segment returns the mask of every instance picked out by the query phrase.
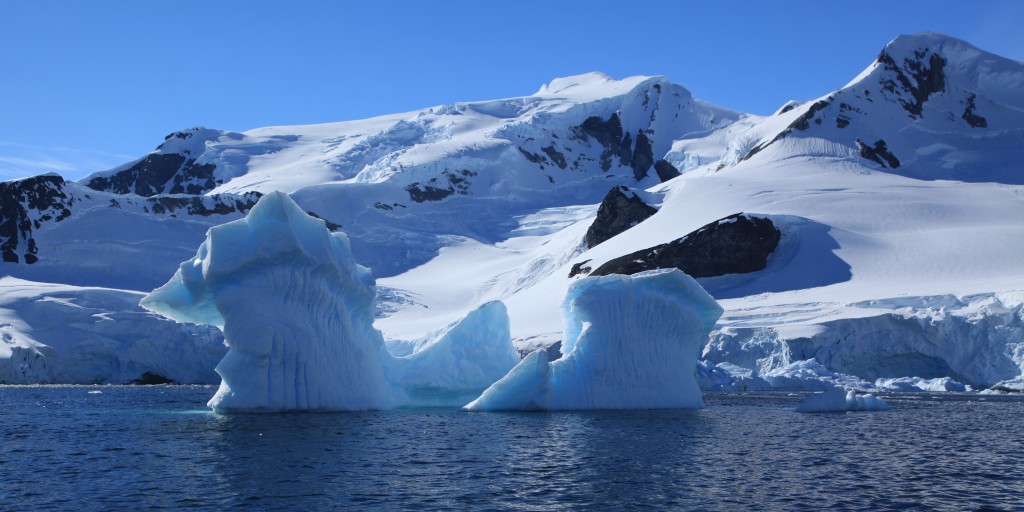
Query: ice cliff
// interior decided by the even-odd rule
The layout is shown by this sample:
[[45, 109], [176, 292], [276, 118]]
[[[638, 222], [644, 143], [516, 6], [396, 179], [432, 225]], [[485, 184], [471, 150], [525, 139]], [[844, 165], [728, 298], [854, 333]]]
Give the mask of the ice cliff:
[[209, 405], [218, 412], [306, 410], [348, 410], [379, 409], [412, 404], [407, 391], [431, 386], [437, 396], [487, 386], [479, 381], [491, 372], [495, 379], [515, 363], [503, 307], [489, 306], [469, 318], [487, 321], [504, 318], [504, 330], [481, 342], [508, 346], [507, 358], [477, 362], [476, 357], [501, 351], [484, 347], [476, 351], [467, 348], [481, 340], [470, 333], [461, 333], [453, 327], [431, 341], [426, 341], [406, 357], [396, 358], [389, 353], [380, 332], [373, 327], [376, 286], [370, 270], [355, 263], [346, 234], [329, 232], [324, 221], [308, 216], [286, 194], [275, 192], [262, 197], [246, 218], [212, 228], [194, 258], [183, 262], [170, 281], [144, 298], [141, 305], [178, 321], [211, 324], [223, 329], [229, 350], [216, 369], [224, 380]]
[[625, 408], [696, 408], [702, 405], [701, 393], [694, 375], [698, 354], [709, 332], [723, 311], [718, 304], [696, 281], [675, 269], [639, 273], [633, 276], [615, 275], [583, 278], [570, 286], [562, 307], [566, 325], [562, 346], [563, 356], [549, 364], [545, 351], [535, 351], [525, 358], [509, 374], [486, 390], [479, 398], [465, 407], [472, 411], [505, 410], [539, 410]]

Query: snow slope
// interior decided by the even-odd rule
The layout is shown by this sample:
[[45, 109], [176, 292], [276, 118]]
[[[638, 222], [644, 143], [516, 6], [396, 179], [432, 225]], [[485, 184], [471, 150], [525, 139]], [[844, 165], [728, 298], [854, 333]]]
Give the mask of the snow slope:
[[144, 293], [98, 288], [87, 288], [27, 281], [3, 276], [0, 284], [0, 383], [14, 384], [49, 383], [93, 384], [97, 383], [122, 384], [145, 379], [147, 374], [180, 383], [215, 383], [218, 379], [212, 368], [226, 352], [222, 337], [216, 329], [191, 325], [180, 325], [144, 310], [138, 304]]
[[[988, 53], [938, 33], [896, 37], [866, 70], [841, 89], [809, 101], [789, 103], [772, 116], [749, 116], [695, 100], [684, 88], [657, 77], [610, 78], [596, 73], [554, 80], [534, 94], [518, 98], [447, 105], [366, 120], [310, 126], [271, 127], [237, 133], [197, 128], [172, 134], [158, 150], [132, 163], [61, 186], [72, 216], [57, 221], [64, 207], [46, 209], [8, 181], [0, 221], [0, 251], [17, 235], [16, 262], [0, 263], [0, 272], [37, 281], [149, 291], [190, 255], [208, 227], [240, 217], [245, 207], [203, 217], [183, 210], [155, 215], [151, 203], [161, 197], [198, 198], [208, 209], [240, 193], [285, 190], [302, 206], [347, 231], [355, 257], [377, 273], [380, 299], [375, 325], [394, 348], [407, 345], [462, 318], [481, 304], [500, 299], [507, 307], [512, 338], [522, 353], [558, 344], [564, 332], [558, 307], [574, 279], [566, 277], [575, 263], [595, 268], [608, 260], [683, 237], [707, 223], [740, 212], [771, 218], [783, 238], [764, 271], [699, 280], [726, 310], [703, 350], [705, 381], [723, 389], [800, 381], [800, 375], [814, 375], [814, 387], [840, 381], [866, 387], [900, 377], [943, 378], [981, 389], [1021, 378], [1024, 367], [1021, 329], [1024, 282], [1024, 189], [1018, 162], [1024, 157], [1024, 64]], [[628, 185], [659, 212], [588, 251], [582, 242], [602, 197], [617, 185]], [[19, 227], [29, 222], [35, 253]], [[25, 214], [9, 215], [14, 200]]]

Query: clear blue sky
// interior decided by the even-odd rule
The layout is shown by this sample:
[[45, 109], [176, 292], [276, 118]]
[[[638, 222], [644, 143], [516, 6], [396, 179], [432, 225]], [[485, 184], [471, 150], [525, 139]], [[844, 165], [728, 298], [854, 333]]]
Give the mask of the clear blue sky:
[[744, 112], [767, 114], [789, 99], [812, 99], [842, 86], [866, 67], [889, 40], [900, 34], [932, 30], [962, 38], [987, 51], [1024, 61], [1024, 2], [884, 1], [707, 1], [443, 1], [371, 2], [323, 1], [18, 1], [2, 0], [0, 20], [0, 180], [55, 170], [72, 179], [137, 158], [154, 149], [168, 132], [197, 125], [240, 131], [263, 126], [352, 120], [446, 103], [528, 95], [553, 78], [597, 70], [619, 78], [634, 75], [663, 75], [691, 90], [696, 97]]

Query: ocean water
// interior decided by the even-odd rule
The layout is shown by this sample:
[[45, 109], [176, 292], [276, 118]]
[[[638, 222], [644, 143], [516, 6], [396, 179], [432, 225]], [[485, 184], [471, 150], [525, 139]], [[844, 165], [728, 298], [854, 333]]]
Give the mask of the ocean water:
[[1024, 510], [1024, 397], [913, 394], [886, 396], [891, 411], [808, 415], [793, 412], [802, 397], [778, 393], [704, 395], [707, 407], [697, 411], [609, 411], [549, 413], [468, 413], [451, 409], [419, 409], [358, 413], [218, 416], [204, 409], [214, 387], [139, 387], [100, 386], [96, 387], [0, 387], [0, 509], [7, 510], [363, 510], [428, 509], [487, 510], [818, 510], [829, 509]]

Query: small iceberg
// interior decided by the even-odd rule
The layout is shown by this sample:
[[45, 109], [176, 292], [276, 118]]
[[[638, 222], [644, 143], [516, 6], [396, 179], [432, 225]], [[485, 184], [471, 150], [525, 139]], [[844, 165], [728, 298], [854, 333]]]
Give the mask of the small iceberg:
[[852, 390], [848, 391], [840, 387], [834, 387], [826, 391], [808, 395], [798, 407], [796, 412], [809, 413], [842, 412], [851, 411], [881, 411], [889, 409], [887, 403], [882, 399], [870, 394], [859, 394]]
[[631, 276], [613, 275], [582, 278], [571, 285], [562, 306], [566, 327], [562, 344], [563, 356], [551, 363], [542, 349], [531, 353], [503, 378], [496, 382], [464, 408], [471, 411], [604, 409], [695, 408], [702, 407], [702, 397], [695, 374], [698, 356], [708, 334], [723, 311], [716, 301], [692, 278], [677, 269], [643, 272]]

